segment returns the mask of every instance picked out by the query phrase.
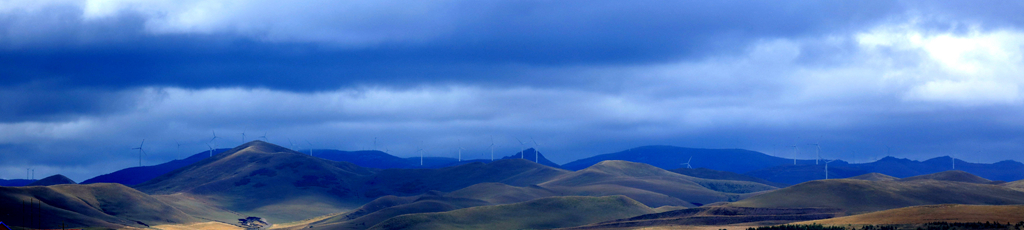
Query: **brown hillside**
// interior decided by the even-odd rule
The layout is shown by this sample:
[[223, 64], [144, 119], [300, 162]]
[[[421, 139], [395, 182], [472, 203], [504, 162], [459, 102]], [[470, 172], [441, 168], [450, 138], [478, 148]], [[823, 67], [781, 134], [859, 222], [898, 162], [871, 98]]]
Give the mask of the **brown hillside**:
[[993, 181], [959, 170], [951, 170], [947, 171], [923, 175], [905, 178], [899, 180], [903, 181], [926, 180], [931, 180], [950, 181], [972, 183], [981, 183], [985, 184], [992, 183]]
[[[376, 170], [364, 168], [345, 162], [336, 162], [319, 159], [278, 146], [260, 141], [253, 141], [196, 163], [171, 172], [136, 186], [140, 190], [151, 194], [168, 195], [180, 193], [186, 196], [191, 196], [207, 205], [238, 212], [247, 215], [265, 217], [273, 223], [287, 222], [337, 212], [356, 207], [370, 199], [360, 190], [361, 184], [360, 177], [373, 174]], [[234, 221], [230, 219], [222, 221]]]
[[854, 179], [872, 181], [892, 181], [899, 180], [899, 178], [879, 173], [869, 173], [849, 178], [845, 178], [847, 179]]
[[[0, 187], [0, 207], [4, 207], [5, 223], [11, 226], [21, 226], [45, 228], [61, 228], [60, 224], [64, 223], [71, 227], [96, 227], [107, 228], [144, 227], [148, 225], [171, 224], [184, 224], [198, 221], [185, 213], [146, 194], [120, 184], [99, 183], [84, 185], [73, 184], [46, 186], [14, 187]], [[28, 211], [23, 209], [26, 203], [38, 203], [40, 212], [36, 215], [43, 217], [39, 225], [32, 223], [26, 223]]]
[[926, 180], [894, 181], [870, 181], [850, 179], [838, 179], [836, 180], [821, 180], [808, 182], [758, 195], [728, 205], [744, 207], [780, 207], [785, 208], [816, 207], [839, 208], [853, 214], [919, 205], [944, 204], [950, 203], [957, 204], [984, 204], [991, 205], [1024, 204], [1024, 192], [1019, 191], [996, 185], [948, 181]]
[[530, 229], [544, 229], [575, 226], [651, 213], [653, 210], [636, 201], [624, 196], [607, 196], [605, 197], [558, 197], [544, 198], [531, 201], [511, 204], [474, 207], [444, 212], [411, 214], [399, 216], [382, 222], [369, 229]]
[[622, 219], [575, 227], [567, 229], [628, 229], [679, 226], [700, 226], [739, 225], [770, 225], [790, 223], [797, 221], [822, 219], [834, 217], [841, 214], [842, 210], [834, 209], [806, 208], [755, 208], [717, 206], [715, 207], [703, 207], [662, 212], [637, 216], [626, 219]]
[[1024, 206], [1018, 205], [976, 205], [945, 204], [937, 205], [915, 206], [842, 217], [820, 220], [802, 222], [796, 224], [804, 224], [815, 223], [829, 225], [870, 224], [876, 225], [881, 224], [921, 224], [935, 222], [986, 222], [1015, 223], [1024, 220]]
[[612, 195], [626, 195], [649, 206], [656, 207], [667, 205], [690, 207], [717, 202], [738, 200], [741, 194], [770, 190], [776, 187], [753, 182], [743, 181], [715, 180], [692, 177], [676, 173], [645, 164], [625, 161], [610, 160], [601, 162], [585, 169], [561, 176], [539, 185], [565, 195], [587, 195], [591, 196]]

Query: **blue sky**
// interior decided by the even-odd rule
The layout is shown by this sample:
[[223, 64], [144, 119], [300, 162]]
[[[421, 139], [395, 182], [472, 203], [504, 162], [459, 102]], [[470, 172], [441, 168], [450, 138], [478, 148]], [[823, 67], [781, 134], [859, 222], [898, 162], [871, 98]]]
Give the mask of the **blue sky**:
[[657, 144], [710, 148], [745, 148], [791, 158], [813, 159], [808, 143], [821, 143], [823, 156], [862, 163], [887, 154], [919, 160], [953, 154], [972, 163], [1024, 159], [1024, 92], [1024, 3], [1013, 1], [974, 2], [970, 1], [785, 1], [343, 1], [225, 1], [46, 0], [40, 1], [0, 1], [0, 150], [0, 178], [24, 178], [25, 168], [36, 168], [37, 176], [62, 173], [77, 181], [138, 164], [132, 148], [146, 138], [145, 165], [156, 164], [204, 150], [212, 132], [217, 131], [219, 148], [238, 145], [244, 130], [249, 139], [266, 134], [270, 141], [287, 147], [289, 139], [303, 149], [310, 147], [350, 150], [377, 148], [399, 156], [412, 156], [417, 146], [436, 156], [453, 156], [460, 145], [470, 157], [485, 158], [493, 138], [498, 154], [510, 155], [521, 147], [515, 138], [536, 140], [539, 149], [557, 163], [642, 145]]

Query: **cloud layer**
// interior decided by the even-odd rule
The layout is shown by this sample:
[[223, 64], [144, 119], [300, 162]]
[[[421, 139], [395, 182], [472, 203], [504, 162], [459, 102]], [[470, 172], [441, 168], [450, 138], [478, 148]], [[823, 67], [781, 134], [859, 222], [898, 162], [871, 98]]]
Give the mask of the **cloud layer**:
[[347, 2], [201, 1], [9, 1], [0, 3], [0, 110], [0, 177], [21, 179], [25, 168], [34, 167], [40, 175], [63, 173], [78, 181], [138, 163], [130, 149], [146, 138], [148, 149], [143, 163], [154, 164], [204, 150], [212, 132], [218, 132], [220, 148], [240, 144], [243, 130], [249, 139], [267, 134], [269, 141], [285, 146], [348, 149], [370, 149], [376, 137], [379, 149], [410, 157], [418, 146], [437, 156], [451, 155], [460, 145], [484, 159], [492, 138], [500, 154], [510, 154], [521, 147], [516, 139], [535, 139], [540, 150], [557, 163], [646, 144], [717, 148], [748, 148], [788, 157], [811, 158], [809, 151], [795, 151], [788, 146], [822, 143], [824, 156], [857, 161], [873, 160], [890, 147], [894, 156], [922, 159], [954, 153], [968, 161], [1024, 160], [1012, 153], [1024, 151], [1024, 122], [1020, 122], [1024, 76], [1024, 32], [1019, 3], [981, 4], [870, 1], [827, 3], [813, 1], [777, 3], [762, 2], [472, 1]]

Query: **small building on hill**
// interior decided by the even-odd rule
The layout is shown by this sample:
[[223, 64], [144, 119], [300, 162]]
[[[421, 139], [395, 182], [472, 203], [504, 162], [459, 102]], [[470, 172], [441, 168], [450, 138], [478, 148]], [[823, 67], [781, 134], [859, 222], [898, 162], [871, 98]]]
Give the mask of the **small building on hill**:
[[266, 222], [263, 218], [257, 217], [248, 217], [244, 219], [238, 219], [239, 221], [239, 225], [243, 227], [247, 230], [264, 230], [268, 229], [273, 225]]

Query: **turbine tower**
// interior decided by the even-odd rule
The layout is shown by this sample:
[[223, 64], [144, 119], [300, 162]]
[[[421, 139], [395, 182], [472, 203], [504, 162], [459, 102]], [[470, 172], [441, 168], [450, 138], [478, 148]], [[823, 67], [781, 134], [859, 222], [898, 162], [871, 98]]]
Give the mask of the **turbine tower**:
[[307, 139], [306, 141], [307, 143], [310, 147], [310, 156], [313, 156], [313, 146]]
[[175, 142], [177, 146], [177, 152], [179, 153], [178, 156], [179, 154], [178, 158], [180, 159], [181, 156], [179, 155], [181, 155], [180, 148], [181, 145], [176, 139]]
[[268, 138], [267, 140], [267, 135], [265, 134], [267, 134], [265, 131], [264, 135], [263, 135], [259, 138], [263, 138], [266, 142], [269, 142]]
[[525, 145], [522, 141], [517, 138], [516, 139], [521, 145], [521, 150], [520, 155], [521, 153], [521, 159], [525, 159], [524, 154], [525, 156]]
[[824, 161], [825, 165], [825, 178], [827, 181], [828, 177], [828, 163], [835, 161], [836, 160], [827, 160], [829, 161]]
[[531, 140], [535, 145], [534, 149], [535, 151], [535, 163], [539, 163], [539, 150], [537, 149], [539, 146], [539, 144], [532, 138], [530, 138]]
[[142, 155], [145, 153], [143, 149], [143, 146], [145, 139], [143, 139], [139, 147], [133, 148], [131, 149], [134, 150], [139, 150], [139, 166], [142, 166]]
[[417, 152], [419, 153], [420, 157], [420, 166], [423, 166], [423, 149], [421, 148], [417, 148]]
[[494, 146], [493, 137], [491, 137], [491, 143], [489, 147], [491, 151], [491, 160], [493, 163], [494, 159]]
[[211, 138], [210, 143], [212, 143], [212, 146], [217, 146], [215, 141], [217, 138], [215, 131], [212, 131], [213, 135], [212, 140]]
[[464, 150], [461, 145], [461, 140], [460, 140], [458, 141], [457, 142], [458, 146], [457, 150], [458, 154], [458, 161], [461, 162], [461, 151]]
[[793, 157], [794, 155], [793, 162], [794, 160], [794, 165], [797, 165], [797, 158], [798, 154], [799, 150], [798, 152], [798, 146], [796, 145], [792, 145], [794, 146], [790, 146], [794, 148], [794, 153]]
[[209, 145], [211, 144], [207, 144], [207, 145], [209, 149], [209, 157], [212, 157], [212, 153], [214, 149], [212, 146]]
[[685, 166], [689, 169], [692, 169], [690, 162], [692, 161], [692, 155], [685, 164], [684, 162], [683, 165], [687, 165]]
[[955, 170], [955, 155], [951, 155], [952, 165], [952, 169]]
[[821, 160], [820, 153], [820, 145], [816, 143], [814, 144], [807, 144], [810, 145], [816, 146], [816, 153], [815, 164], [818, 165], [819, 163], [820, 158]]

